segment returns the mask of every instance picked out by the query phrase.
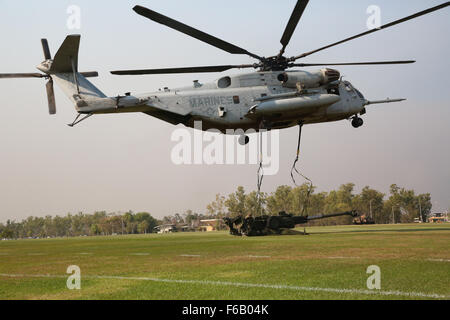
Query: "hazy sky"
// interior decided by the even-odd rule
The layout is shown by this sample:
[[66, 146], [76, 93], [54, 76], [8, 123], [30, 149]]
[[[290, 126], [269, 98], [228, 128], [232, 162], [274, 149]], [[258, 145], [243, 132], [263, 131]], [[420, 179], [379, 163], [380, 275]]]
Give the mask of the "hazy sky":
[[[109, 115], [95, 116], [74, 128], [66, 127], [76, 115], [74, 108], [58, 87], [56, 91], [58, 114], [52, 117], [48, 115], [44, 81], [37, 79], [1, 80], [0, 171], [0, 222], [9, 219], [19, 220], [30, 215], [38, 216], [104, 210], [110, 211], [145, 210], [158, 217], [191, 209], [203, 212], [216, 193], [228, 194], [241, 184], [248, 190], [256, 189], [256, 165], [232, 166], [177, 166], [171, 163], [170, 154], [174, 144], [169, 138], [176, 127], [143, 114]], [[370, 106], [362, 129], [353, 129], [348, 121], [306, 126], [303, 137], [301, 168], [320, 190], [329, 191], [346, 182], [355, 182], [357, 191], [367, 185], [387, 193], [392, 183], [424, 193], [431, 192], [435, 212], [450, 208], [450, 139], [449, 40], [449, 8], [308, 57], [302, 62], [318, 62], [417, 59], [417, 64], [393, 66], [339, 67], [340, 72], [369, 99], [408, 98], [405, 103]], [[121, 77], [110, 75], [108, 71], [117, 69], [253, 63], [252, 58], [227, 53], [138, 16], [131, 8], [136, 4], [143, 5], [265, 56], [276, 54], [280, 48], [279, 40], [295, 4], [295, 0], [161, 1], [42, 1], [0, 0], [0, 72], [36, 72], [35, 66], [43, 60], [40, 38], [47, 37], [53, 55], [67, 34], [78, 33], [82, 35], [79, 64], [81, 71], [98, 70], [101, 76], [93, 81], [102, 91], [111, 96], [130, 91], [134, 93], [154, 91], [163, 86], [174, 87], [188, 85], [195, 79], [206, 82], [219, 78], [218, 74]], [[345, 0], [341, 1], [311, 1], [287, 49], [288, 56], [302, 53], [366, 30], [367, 6], [374, 4], [381, 6], [382, 24], [444, 2], [427, 0]], [[280, 184], [292, 185], [289, 172], [296, 150], [297, 128], [281, 131], [281, 167], [278, 175], [264, 178], [263, 191], [271, 192]], [[70, 30], [66, 27], [68, 6], [73, 4], [81, 7], [81, 30]]]

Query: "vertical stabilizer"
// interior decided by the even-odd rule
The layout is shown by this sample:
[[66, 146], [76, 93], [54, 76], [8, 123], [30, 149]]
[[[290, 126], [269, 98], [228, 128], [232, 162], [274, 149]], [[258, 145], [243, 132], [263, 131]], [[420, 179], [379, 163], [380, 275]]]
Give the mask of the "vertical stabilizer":
[[53, 59], [49, 72], [57, 83], [68, 97], [76, 104], [81, 100], [88, 102], [91, 100], [106, 97], [99, 89], [86, 79], [87, 76], [96, 76], [96, 72], [90, 73], [78, 73], [78, 56], [80, 41], [80, 35], [69, 35], [66, 38]]

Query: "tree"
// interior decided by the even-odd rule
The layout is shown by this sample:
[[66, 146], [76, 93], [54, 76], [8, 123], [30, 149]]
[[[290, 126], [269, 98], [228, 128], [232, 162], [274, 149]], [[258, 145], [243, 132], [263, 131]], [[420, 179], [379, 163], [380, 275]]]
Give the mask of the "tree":
[[110, 225], [111, 230], [111, 234], [115, 234], [122, 233], [122, 226], [123, 228], [122, 221], [123, 221], [121, 216], [112, 215], [112, 216], [108, 218], [108, 222]]
[[84, 214], [82, 213], [80, 213], [77, 215], [72, 216], [71, 223], [71, 228], [70, 226], [71, 234], [74, 236], [78, 236], [83, 235], [89, 233], [86, 231], [88, 231], [85, 225], [84, 224]]
[[228, 198], [225, 202], [225, 206], [227, 207], [229, 216], [233, 217], [244, 214], [245, 212], [245, 200], [246, 196], [245, 194], [245, 190], [242, 186], [238, 186], [236, 193], [230, 194]]
[[271, 194], [267, 199], [267, 208], [268, 214], [273, 215], [278, 215], [282, 211], [288, 212], [292, 207], [292, 196], [291, 194], [292, 188], [288, 186], [284, 185], [278, 187], [275, 192], [271, 193]]
[[372, 212], [372, 217], [376, 223], [383, 223], [384, 221], [383, 214], [384, 194], [367, 186], [362, 189], [362, 192], [354, 197], [352, 202], [353, 204], [353, 209], [357, 210], [360, 214], [364, 214], [368, 217]]
[[122, 216], [123, 224], [124, 222], [125, 232], [128, 234], [133, 234], [137, 232], [137, 223], [133, 221], [135, 220], [135, 219], [132, 211], [128, 211]]
[[309, 206], [307, 212], [307, 213], [311, 215], [315, 215], [326, 212], [325, 211], [325, 201], [328, 194], [327, 192], [320, 192], [322, 193], [315, 194], [311, 194], [310, 199]]
[[178, 224], [184, 224], [184, 220], [181, 214], [177, 213], [174, 216], [175, 223]]
[[93, 235], [99, 235], [100, 233], [100, 229], [98, 225], [96, 224], [92, 224], [90, 228], [90, 234]]
[[354, 197], [353, 192], [355, 184], [351, 183], [347, 183], [340, 186], [337, 192], [337, 196], [338, 204], [337, 202], [338, 211], [347, 211], [352, 209], [352, 202]]
[[256, 216], [261, 214], [263, 215], [266, 213], [265, 210], [266, 199], [267, 197], [265, 193], [261, 192], [260, 194], [260, 198], [258, 198], [258, 194], [257, 191], [254, 191], [247, 195], [246, 195], [244, 203], [244, 211], [245, 215], [256, 215]]
[[[340, 186], [338, 190], [333, 190], [328, 193], [324, 192], [317, 194], [312, 194], [310, 197], [308, 215], [323, 214], [335, 213], [353, 210], [355, 205], [355, 195], [353, 194], [354, 184], [352, 183], [348, 183]], [[352, 222], [352, 218], [347, 216], [343, 216], [341, 217], [336, 217], [310, 222], [310, 225], [330, 225], [349, 224]]]
[[218, 218], [222, 218], [226, 216], [226, 212], [225, 197], [220, 195], [221, 194], [216, 194], [215, 200], [209, 204], [207, 206], [207, 211], [208, 215], [213, 216]]
[[195, 213], [190, 209], [186, 211], [183, 216], [184, 216], [184, 220], [186, 224], [187, 224], [191, 227], [196, 227], [198, 226], [200, 221], [200, 217], [198, 213]]
[[432, 205], [431, 200], [431, 196], [430, 192], [425, 194], [421, 194], [416, 197], [418, 208], [419, 206], [419, 215], [422, 222], [426, 222], [431, 213]]
[[143, 234], [148, 232], [149, 227], [149, 223], [145, 220], [141, 222], [140, 222], [137, 228], [139, 233]]
[[[137, 222], [137, 229], [139, 233], [143, 233], [140, 231], [139, 232], [139, 227], [141, 224], [141, 223], [145, 221], [147, 227], [145, 228], [146, 232], [154, 232], [154, 229], [157, 225], [157, 220], [150, 215], [150, 213], [146, 212], [143, 212], [135, 214], [134, 219], [135, 222]], [[141, 228], [142, 230], [142, 225]]]
[[312, 197], [314, 192], [315, 187], [310, 185], [309, 183], [304, 183], [303, 185], [296, 187], [291, 190], [290, 201], [290, 207], [289, 211], [298, 215], [304, 214], [307, 215], [311, 208]]
[[[401, 188], [394, 184], [390, 188], [391, 195], [385, 204], [385, 214], [388, 215], [390, 209], [390, 221], [394, 220], [395, 222], [408, 223], [413, 222], [415, 218], [420, 218], [425, 222], [432, 209], [431, 194], [423, 194], [416, 196], [414, 190], [408, 190], [404, 188]], [[422, 211], [422, 217], [419, 216]]]
[[169, 215], [170, 216], [165, 216], [163, 219], [163, 224], [175, 224], [175, 219], [174, 217]]
[[5, 239], [13, 239], [15, 238], [14, 233], [12, 230], [5, 228], [2, 232], [1, 231], [0, 238]]

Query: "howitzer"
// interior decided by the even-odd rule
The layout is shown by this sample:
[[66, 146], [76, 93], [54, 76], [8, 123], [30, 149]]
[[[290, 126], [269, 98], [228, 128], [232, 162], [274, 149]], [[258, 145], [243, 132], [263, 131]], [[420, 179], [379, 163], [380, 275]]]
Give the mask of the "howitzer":
[[250, 216], [247, 217], [239, 216], [235, 218], [224, 218], [224, 221], [230, 230], [230, 234], [238, 236], [261, 236], [275, 234], [280, 234], [282, 230], [295, 228], [295, 225], [304, 224], [310, 221], [340, 216], [348, 216], [357, 217], [358, 213], [354, 210], [340, 213], [323, 214], [312, 216], [296, 216], [292, 214], [288, 214], [284, 212], [280, 212], [278, 216], [268, 216], [266, 215], [254, 217]]

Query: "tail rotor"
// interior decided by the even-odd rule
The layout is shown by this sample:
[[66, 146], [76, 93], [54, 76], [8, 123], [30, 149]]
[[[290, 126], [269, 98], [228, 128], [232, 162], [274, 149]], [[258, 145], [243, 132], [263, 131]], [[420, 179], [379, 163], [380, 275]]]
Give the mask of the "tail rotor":
[[[55, 98], [53, 81], [52, 76], [48, 75], [49, 80], [46, 84], [46, 89], [48, 102], [49, 114], [51, 115], [55, 115], [56, 113], [56, 102]], [[41, 42], [45, 59], [47, 61], [52, 59], [47, 39], [41, 39]]]
[[53, 80], [50, 74], [44, 71], [51, 69], [49, 67], [51, 64], [52, 60], [50, 51], [47, 39], [41, 39], [41, 42], [43, 50], [45, 61], [37, 68], [44, 73], [12, 73], [0, 74], [0, 79], [28, 78], [44, 78], [49, 80], [46, 84], [46, 88], [47, 98], [48, 102], [49, 114], [52, 115], [56, 114], [56, 104], [54, 90]]
[[51, 60], [51, 55], [47, 39], [41, 39], [41, 43], [43, 48], [43, 52], [44, 54], [45, 60]]
[[55, 115], [56, 113], [56, 104], [54, 92], [53, 79], [50, 77], [49, 76], [49, 80], [46, 84], [46, 89], [48, 101], [49, 113], [51, 115]]

